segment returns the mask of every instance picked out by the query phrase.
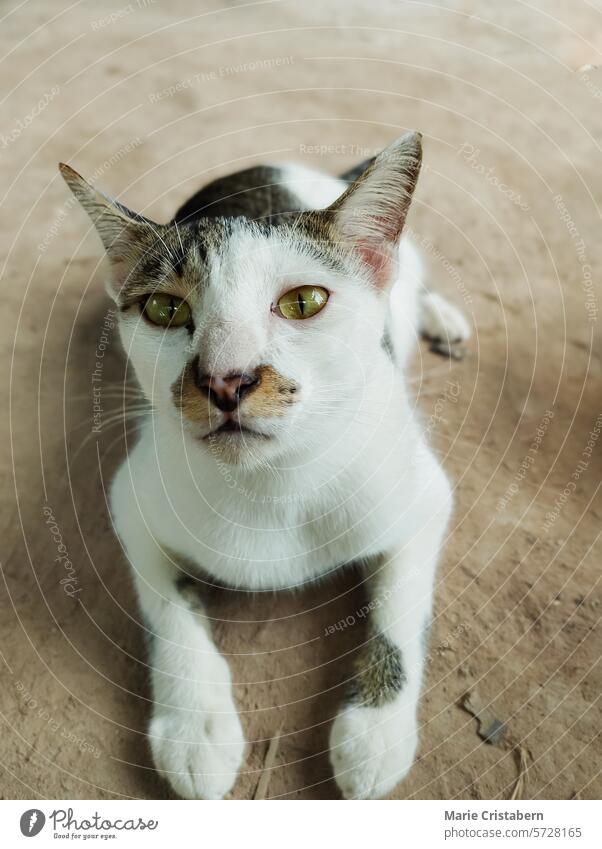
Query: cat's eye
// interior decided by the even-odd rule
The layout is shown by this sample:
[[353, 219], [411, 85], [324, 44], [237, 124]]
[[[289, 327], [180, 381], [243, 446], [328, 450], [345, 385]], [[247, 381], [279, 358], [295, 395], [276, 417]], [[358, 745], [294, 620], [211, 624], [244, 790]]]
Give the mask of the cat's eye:
[[164, 293], [157, 293], [150, 296], [143, 305], [143, 311], [145, 316], [154, 324], [164, 327], [181, 327], [190, 323], [191, 319], [191, 311], [190, 307], [186, 301], [180, 298]]
[[329, 295], [327, 290], [318, 286], [305, 285], [292, 289], [280, 297], [277, 304], [277, 311], [283, 318], [291, 320], [298, 320], [310, 317], [321, 311], [328, 301]]

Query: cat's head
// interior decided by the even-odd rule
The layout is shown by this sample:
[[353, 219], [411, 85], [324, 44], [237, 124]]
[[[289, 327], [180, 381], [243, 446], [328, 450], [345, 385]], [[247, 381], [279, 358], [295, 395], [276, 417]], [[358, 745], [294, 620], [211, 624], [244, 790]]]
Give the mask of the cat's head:
[[372, 367], [383, 355], [382, 342], [389, 286], [396, 276], [397, 247], [420, 168], [421, 144], [419, 133], [408, 133], [380, 154], [355, 182], [329, 208], [276, 219], [200, 217], [189, 223], [156, 224], [97, 191], [68, 166], [60, 165], [64, 178], [93, 221], [108, 253], [112, 271], [110, 290], [118, 306], [121, 339], [142, 388], [158, 415], [167, 416], [191, 444], [229, 463], [254, 464], [296, 453], [305, 447], [324, 451], [330, 440], [340, 435], [342, 423], [357, 412]]

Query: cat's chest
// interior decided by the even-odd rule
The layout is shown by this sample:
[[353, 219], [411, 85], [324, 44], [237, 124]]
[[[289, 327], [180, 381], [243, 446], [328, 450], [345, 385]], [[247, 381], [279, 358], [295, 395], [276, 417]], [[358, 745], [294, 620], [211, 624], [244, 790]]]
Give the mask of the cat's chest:
[[266, 589], [292, 587], [326, 574], [346, 563], [371, 555], [385, 547], [388, 534], [395, 530], [398, 514], [391, 502], [378, 503], [374, 493], [368, 491], [349, 494], [334, 490], [325, 493], [274, 491], [268, 494], [250, 491], [233, 492], [227, 497], [216, 497], [197, 488], [195, 492], [187, 487], [181, 487], [168, 498], [157, 489], [150, 501], [154, 533], [166, 547], [181, 555], [221, 583], [251, 589]]

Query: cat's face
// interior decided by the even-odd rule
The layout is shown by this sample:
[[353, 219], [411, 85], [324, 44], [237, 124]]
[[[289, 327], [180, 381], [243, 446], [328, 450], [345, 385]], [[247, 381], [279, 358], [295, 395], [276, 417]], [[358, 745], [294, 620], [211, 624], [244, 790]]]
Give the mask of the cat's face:
[[396, 247], [419, 168], [419, 137], [394, 157], [390, 147], [367, 173], [327, 211], [301, 214], [293, 222], [255, 223], [246, 218], [201, 218], [189, 224], [158, 225], [133, 214], [91, 189], [76, 173], [64, 166], [62, 173], [95, 222], [109, 254], [113, 269], [112, 291], [120, 310], [120, 336], [141, 386], [158, 415], [167, 416], [193, 449], [210, 452], [218, 460], [250, 466], [278, 458], [293, 458], [300, 449], [324, 450], [340, 430], [342, 422], [361, 411], [363, 391], [376, 358], [381, 356], [388, 284], [395, 272]]

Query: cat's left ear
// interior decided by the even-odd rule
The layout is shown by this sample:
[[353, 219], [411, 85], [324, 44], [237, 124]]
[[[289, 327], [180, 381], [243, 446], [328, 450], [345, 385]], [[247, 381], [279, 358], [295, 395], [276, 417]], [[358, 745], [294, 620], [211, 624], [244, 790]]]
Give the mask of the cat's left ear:
[[383, 289], [391, 281], [397, 254], [396, 250], [405, 222], [420, 170], [422, 155], [421, 134], [417, 132], [408, 132], [397, 140], [378, 155], [367, 169], [327, 211], [331, 214], [336, 238], [353, 249], [366, 266], [376, 286]]
[[160, 226], [136, 213], [97, 190], [72, 168], [61, 162], [58, 169], [76, 198], [81, 204], [92, 220], [108, 253], [114, 247], [116, 242], [124, 238], [130, 238], [139, 226], [147, 226], [156, 227]]
[[113, 272], [113, 282], [120, 287], [149, 244], [149, 230], [160, 240], [162, 226], [151, 221], [98, 191], [68, 165], [61, 163], [59, 169], [64, 179], [76, 198], [91, 218], [102, 241], [112, 264]]

